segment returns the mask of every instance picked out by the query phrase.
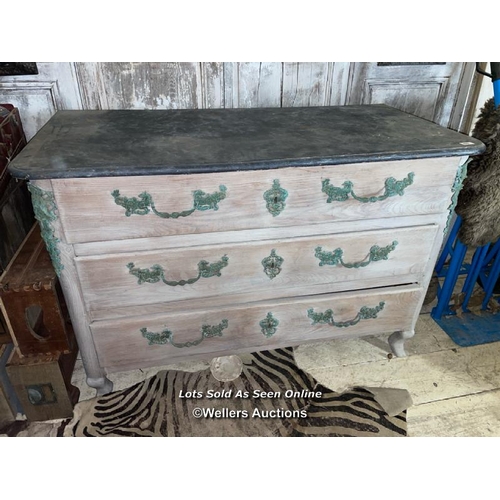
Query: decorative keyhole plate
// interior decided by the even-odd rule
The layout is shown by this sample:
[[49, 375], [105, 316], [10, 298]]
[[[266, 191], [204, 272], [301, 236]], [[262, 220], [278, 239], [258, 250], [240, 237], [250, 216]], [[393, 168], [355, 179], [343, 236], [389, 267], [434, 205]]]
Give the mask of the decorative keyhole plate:
[[262, 260], [262, 264], [264, 269], [265, 274], [271, 279], [273, 279], [280, 274], [282, 265], [284, 260], [281, 256], [277, 255], [276, 250], [272, 248], [271, 254], [267, 257]]
[[259, 322], [261, 329], [261, 333], [267, 338], [269, 338], [276, 333], [279, 324], [279, 320], [273, 316], [273, 315], [270, 311], [265, 318]]
[[266, 202], [266, 207], [269, 212], [274, 217], [278, 216], [285, 208], [286, 204], [285, 202], [288, 196], [288, 192], [280, 186], [279, 179], [274, 179], [272, 188], [271, 188], [264, 193], [263, 197]]

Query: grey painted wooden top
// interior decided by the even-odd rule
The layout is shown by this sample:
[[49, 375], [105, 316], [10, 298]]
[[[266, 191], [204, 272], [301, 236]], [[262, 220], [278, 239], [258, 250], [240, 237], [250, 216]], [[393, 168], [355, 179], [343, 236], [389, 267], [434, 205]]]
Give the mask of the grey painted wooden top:
[[483, 151], [484, 145], [479, 141], [384, 105], [363, 106], [194, 110], [156, 110], [58, 111], [10, 164], [9, 169], [15, 177], [37, 179], [134, 175], [177, 174], [335, 164], [476, 154]]

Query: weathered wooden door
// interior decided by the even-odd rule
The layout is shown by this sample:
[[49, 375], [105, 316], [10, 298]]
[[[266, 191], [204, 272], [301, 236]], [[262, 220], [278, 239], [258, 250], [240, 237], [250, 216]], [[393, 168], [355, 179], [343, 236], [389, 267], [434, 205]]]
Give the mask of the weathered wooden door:
[[74, 63], [64, 62], [58, 63], [51, 62], [47, 63], [37, 63], [38, 74], [0, 76], [0, 103], [11, 104], [19, 109], [23, 127], [27, 140], [31, 139], [35, 134], [49, 119], [56, 111], [64, 109], [80, 109], [82, 106], [75, 72]]
[[383, 103], [447, 127], [458, 128], [457, 123], [460, 119], [454, 116], [454, 109], [456, 105], [460, 107], [461, 116], [466, 101], [473, 74], [472, 67], [474, 63], [452, 62], [433, 63], [395, 62], [388, 63], [382, 62], [352, 63], [351, 77], [348, 93], [347, 104], [376, 104]]

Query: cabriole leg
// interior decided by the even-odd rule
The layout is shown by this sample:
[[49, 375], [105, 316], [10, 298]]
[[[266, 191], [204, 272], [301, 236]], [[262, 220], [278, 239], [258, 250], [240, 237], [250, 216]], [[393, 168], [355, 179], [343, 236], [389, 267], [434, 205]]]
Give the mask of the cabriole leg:
[[87, 377], [86, 381], [89, 386], [95, 388], [97, 391], [97, 396], [101, 396], [112, 392], [113, 388], [113, 383], [107, 378], [105, 376], [97, 378]]
[[414, 336], [415, 332], [414, 329], [410, 331], [404, 331], [396, 332], [391, 335], [388, 340], [390, 347], [393, 353], [398, 357], [406, 357], [406, 353], [404, 349], [404, 344], [406, 340]]

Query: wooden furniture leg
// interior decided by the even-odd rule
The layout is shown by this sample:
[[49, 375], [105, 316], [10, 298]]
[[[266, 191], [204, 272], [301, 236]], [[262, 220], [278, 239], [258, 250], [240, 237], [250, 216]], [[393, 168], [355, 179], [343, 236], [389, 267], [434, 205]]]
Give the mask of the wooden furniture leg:
[[392, 351], [397, 357], [406, 357], [406, 353], [404, 349], [404, 344], [406, 340], [414, 336], [415, 332], [414, 329], [410, 331], [403, 331], [395, 332], [389, 337], [388, 341]]

